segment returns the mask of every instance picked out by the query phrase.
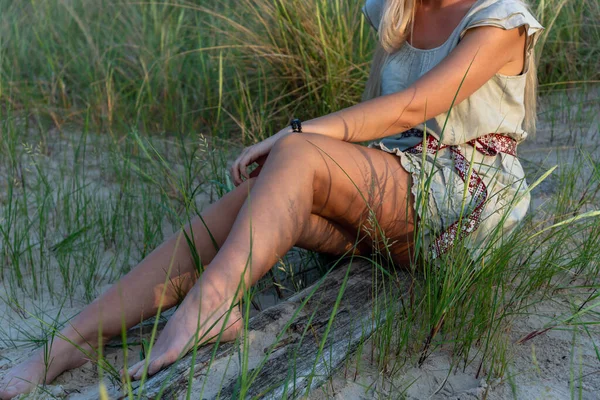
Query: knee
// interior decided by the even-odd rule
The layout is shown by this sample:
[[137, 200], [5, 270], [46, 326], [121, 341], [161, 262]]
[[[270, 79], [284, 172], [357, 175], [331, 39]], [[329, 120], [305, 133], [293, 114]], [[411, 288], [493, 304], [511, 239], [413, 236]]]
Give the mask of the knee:
[[291, 167], [298, 173], [302, 172], [308, 174], [313, 172], [320, 167], [320, 160], [322, 163], [322, 156], [319, 151], [319, 146], [314, 137], [321, 135], [298, 133], [294, 133], [278, 140], [271, 150], [268, 158], [272, 158], [273, 160], [278, 159], [285, 163], [287, 166]]
[[318, 149], [318, 137], [319, 135], [307, 133], [294, 133], [281, 138], [277, 141], [271, 150], [271, 154], [279, 154], [284, 153], [288, 156], [294, 156], [291, 158], [308, 158], [312, 155], [315, 154]]

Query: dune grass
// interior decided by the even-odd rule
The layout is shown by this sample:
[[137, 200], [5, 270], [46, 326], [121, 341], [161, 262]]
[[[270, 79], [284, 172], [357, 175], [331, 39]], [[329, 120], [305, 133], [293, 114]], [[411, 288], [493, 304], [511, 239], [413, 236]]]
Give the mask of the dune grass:
[[[5, 347], [41, 345], [53, 337], [71, 315], [68, 307], [93, 300], [107, 282], [113, 282], [204, 207], [233, 188], [225, 167], [240, 144], [257, 141], [278, 130], [292, 116], [315, 117], [358, 102], [367, 75], [374, 37], [359, 12], [362, 2], [310, 1], [124, 2], [112, 0], [82, 1], [61, 0], [54, 2], [25, 1], [0, 3], [0, 117], [0, 279], [4, 285], [1, 300], [19, 314], [31, 316], [41, 335], [15, 325], [0, 323], [0, 344]], [[559, 167], [534, 190], [534, 195], [552, 178], [557, 188], [514, 234], [487, 258], [473, 262], [460, 247], [436, 264], [428, 262], [412, 265], [415, 282], [412, 295], [403, 302], [392, 302], [383, 288], [374, 313], [380, 324], [371, 341], [358, 351], [371, 354], [377, 369], [392, 383], [406, 365], [421, 364], [439, 348], [452, 352], [454, 369], [477, 364], [478, 375], [510, 380], [511, 341], [508, 330], [516, 317], [534, 313], [536, 305], [546, 301], [560, 302], [564, 313], [547, 321], [544, 329], [573, 329], [574, 335], [589, 336], [598, 322], [598, 280], [600, 252], [600, 220], [593, 212], [599, 208], [600, 168], [593, 149], [582, 149], [576, 160], [558, 160]], [[532, 6], [548, 29], [539, 44], [542, 92], [578, 85], [584, 93], [599, 78], [600, 6], [594, 1], [538, 0]], [[552, 136], [554, 127], [570, 129], [572, 144], [585, 129], [598, 129], [594, 114], [599, 99], [592, 93], [575, 100], [546, 93], [548, 102], [540, 114]], [[314, 281], [301, 270], [312, 269], [321, 276], [326, 270], [315, 255], [307, 254], [293, 267], [285, 260], [243, 300], [247, 318], [252, 308], [261, 309], [259, 292], [270, 290], [274, 281], [281, 298]], [[240, 392], [244, 393], [260, 371], [242, 362]], [[120, 385], [116, 368], [100, 354], [99, 369]], [[581, 364], [572, 366], [572, 397], [576, 397]], [[376, 279], [393, 294], [394, 278], [384, 274]], [[382, 270], [383, 258], [373, 257], [374, 272]], [[47, 312], [40, 303], [57, 304], [58, 311]], [[540, 166], [531, 184], [549, 170]], [[121, 388], [133, 399], [130, 381]], [[518, 339], [525, 344], [542, 331]], [[395, 393], [380, 391], [382, 398]]]
[[[358, 102], [367, 75], [375, 37], [359, 11], [362, 2], [311, 0], [293, 1], [251, 0], [206, 2], [167, 1], [67, 0], [44, 2], [29, 0], [1, 2], [0, 11], [4, 17], [0, 23], [0, 101], [4, 107], [48, 118], [59, 128], [71, 121], [80, 125], [86, 121], [96, 129], [123, 131], [133, 127], [144, 133], [186, 133], [205, 129], [209, 133], [253, 142], [276, 132], [295, 114], [309, 119]], [[534, 0], [532, 7], [548, 29], [538, 47], [541, 87], [553, 87], [567, 82], [599, 81], [600, 6], [595, 1], [555, 0]]]

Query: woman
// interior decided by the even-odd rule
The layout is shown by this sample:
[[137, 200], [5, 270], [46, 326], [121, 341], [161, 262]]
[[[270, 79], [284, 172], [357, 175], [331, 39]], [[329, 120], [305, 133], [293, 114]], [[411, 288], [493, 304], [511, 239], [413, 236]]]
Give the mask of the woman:
[[[187, 245], [180, 232], [156, 249], [125, 277], [87, 307], [62, 332], [63, 339], [54, 338], [47, 367], [41, 350], [6, 373], [0, 386], [2, 400], [30, 390], [35, 383], [49, 382], [64, 371], [84, 364], [86, 356], [72, 344], [90, 351], [98, 341], [98, 328], [101, 321], [103, 340], [120, 333], [123, 324], [128, 328], [166, 308], [175, 306], [181, 289], [188, 295], [163, 329], [148, 358], [125, 370], [134, 380], [168, 366], [200, 340], [213, 339], [223, 329], [221, 340], [234, 340], [242, 327], [237, 303], [244, 288], [253, 284], [294, 245], [332, 254], [373, 251], [372, 243], [387, 243], [387, 253], [395, 263], [405, 263], [414, 241], [415, 218], [434, 258], [447, 251], [459, 238], [478, 257], [490, 232], [500, 230], [499, 238], [508, 234], [523, 217], [529, 202], [521, 166], [515, 156], [515, 146], [534, 128], [535, 102], [535, 72], [532, 48], [542, 28], [520, 0], [367, 0], [363, 12], [378, 33], [379, 42], [365, 94], [369, 100], [326, 116], [302, 122], [300, 134], [287, 127], [266, 140], [245, 149], [231, 167], [236, 188], [204, 211], [202, 217], [219, 247], [216, 252], [204, 223], [196, 219], [186, 231], [192, 235], [206, 270], [198, 277]], [[248, 176], [246, 169], [257, 161], [261, 171]], [[372, 141], [368, 148], [351, 142]]]

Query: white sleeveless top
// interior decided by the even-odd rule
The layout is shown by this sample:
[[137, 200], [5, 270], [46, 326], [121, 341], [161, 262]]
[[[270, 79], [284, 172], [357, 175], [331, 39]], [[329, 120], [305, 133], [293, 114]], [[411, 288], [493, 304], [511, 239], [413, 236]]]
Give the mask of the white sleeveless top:
[[[525, 114], [524, 105], [524, 93], [527, 70], [520, 75], [512, 76], [497, 74], [474, 93], [453, 108], [450, 113], [442, 113], [426, 122], [427, 130], [447, 145], [461, 144], [489, 133], [503, 133], [520, 142], [528, 136], [523, 127]], [[531, 51], [539, 35], [543, 28], [530, 12], [525, 4], [518, 0], [477, 0], [446, 41], [439, 47], [425, 50], [414, 48], [407, 42], [396, 52], [389, 57], [382, 70], [381, 91], [383, 95], [400, 91], [407, 88], [446, 57], [457, 45], [468, 29], [483, 26], [493, 26], [508, 29], [524, 26], [528, 34], [526, 58], [531, 55]], [[365, 15], [374, 28], [378, 29], [385, 0], [367, 0], [362, 9]], [[420, 124], [416, 128], [423, 130], [425, 124]], [[446, 127], [443, 132], [444, 123]]]

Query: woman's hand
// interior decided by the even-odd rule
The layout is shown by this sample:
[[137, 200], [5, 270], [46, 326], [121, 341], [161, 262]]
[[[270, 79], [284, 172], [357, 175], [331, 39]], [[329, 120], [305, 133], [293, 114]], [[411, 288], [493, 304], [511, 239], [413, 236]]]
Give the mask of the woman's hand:
[[[243, 149], [241, 153], [234, 162], [231, 168], [231, 173], [234, 185], [236, 186], [240, 185], [243, 181], [242, 177], [246, 179], [257, 176], [269, 153], [278, 139], [288, 134], [290, 132], [282, 130], [277, 134], [270, 137], [260, 142]], [[249, 175], [247, 172], [248, 167], [255, 162], [260, 165], [251, 173]]]

